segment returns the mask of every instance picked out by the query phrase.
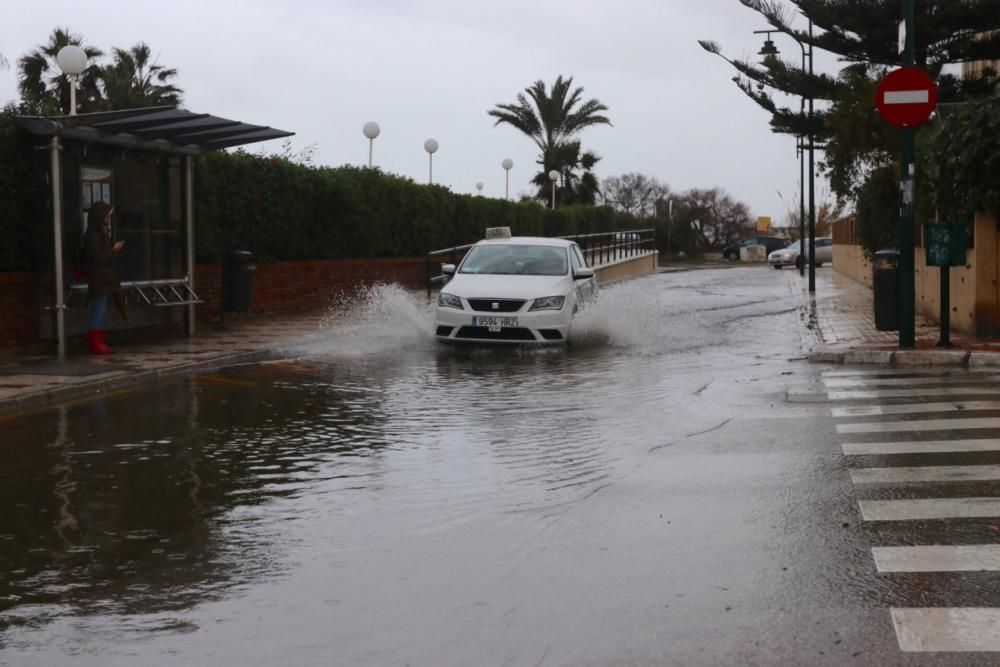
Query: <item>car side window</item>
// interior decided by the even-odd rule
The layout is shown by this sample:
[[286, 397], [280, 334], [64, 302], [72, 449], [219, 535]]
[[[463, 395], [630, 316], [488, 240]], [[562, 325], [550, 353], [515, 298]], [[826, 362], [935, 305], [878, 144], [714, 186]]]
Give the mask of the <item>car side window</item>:
[[573, 271], [579, 268], [585, 268], [586, 264], [585, 260], [578, 246], [574, 244], [571, 247], [571, 263]]

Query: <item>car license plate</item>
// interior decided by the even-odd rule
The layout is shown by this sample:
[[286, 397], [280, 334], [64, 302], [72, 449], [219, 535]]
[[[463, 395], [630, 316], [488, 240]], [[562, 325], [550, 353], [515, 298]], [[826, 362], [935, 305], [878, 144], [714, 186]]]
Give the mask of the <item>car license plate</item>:
[[516, 317], [476, 316], [472, 318], [472, 326], [487, 327], [490, 332], [499, 332], [503, 328], [515, 328], [519, 325]]

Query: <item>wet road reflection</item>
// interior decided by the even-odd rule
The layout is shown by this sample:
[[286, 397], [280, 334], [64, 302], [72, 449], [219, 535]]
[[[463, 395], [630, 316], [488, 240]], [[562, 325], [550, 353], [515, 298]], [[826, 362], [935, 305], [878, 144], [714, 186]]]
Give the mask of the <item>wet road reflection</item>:
[[[0, 534], [0, 649], [28, 664], [56, 664], [82, 658], [96, 664], [125, 664], [141, 655], [144, 664], [210, 660], [209, 635], [238, 646], [247, 619], [266, 617], [277, 634], [283, 622], [302, 646], [302, 665], [332, 656], [320, 619], [345, 625], [333, 653], [349, 662], [381, 663], [379, 654], [344, 650], [364, 624], [389, 622], [391, 594], [363, 592], [411, 577], [447, 580], [437, 568], [474, 567], [479, 557], [493, 580], [509, 578], [546, 522], [644, 467], [652, 452], [726, 424], [729, 408], [700, 402], [707, 387], [734, 386], [734, 400], [764, 372], [777, 374], [799, 345], [790, 284], [756, 268], [656, 276], [606, 289], [597, 308], [583, 314], [569, 349], [442, 348], [431, 338], [428, 308], [404, 292], [382, 288], [348, 321], [332, 321], [289, 361], [240, 368], [0, 422], [4, 441], [0, 453]], [[438, 591], [421, 590], [427, 601], [403, 604], [406, 615], [433, 607]], [[373, 555], [391, 570], [358, 573]], [[443, 542], [456, 560], [431, 564]], [[199, 649], [178, 654], [178, 638]]]

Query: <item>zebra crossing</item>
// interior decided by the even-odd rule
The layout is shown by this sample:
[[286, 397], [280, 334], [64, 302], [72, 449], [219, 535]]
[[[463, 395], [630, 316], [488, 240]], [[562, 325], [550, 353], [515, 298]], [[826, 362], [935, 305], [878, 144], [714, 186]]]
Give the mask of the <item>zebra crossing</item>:
[[[902, 652], [1000, 652], [1000, 374], [953, 369], [886, 369], [832, 369], [821, 374], [847, 464], [862, 520], [875, 528], [873, 540], [887, 542], [871, 546], [874, 569], [881, 575], [897, 577], [901, 591], [910, 590], [905, 577], [945, 574], [951, 577], [994, 575], [995, 594], [985, 593], [993, 606], [892, 607], [889, 615]], [[910, 544], [892, 544], [895, 530]]]

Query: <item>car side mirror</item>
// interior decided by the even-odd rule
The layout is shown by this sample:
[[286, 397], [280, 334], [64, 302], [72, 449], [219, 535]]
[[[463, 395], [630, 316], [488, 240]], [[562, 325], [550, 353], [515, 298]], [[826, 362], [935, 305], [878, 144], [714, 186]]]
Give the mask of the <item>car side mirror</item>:
[[455, 274], [456, 268], [455, 264], [441, 264], [441, 270], [442, 274], [452, 276]]
[[573, 275], [574, 280], [578, 280], [587, 279], [593, 278], [595, 274], [592, 268], [581, 267], [574, 270]]

